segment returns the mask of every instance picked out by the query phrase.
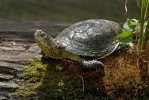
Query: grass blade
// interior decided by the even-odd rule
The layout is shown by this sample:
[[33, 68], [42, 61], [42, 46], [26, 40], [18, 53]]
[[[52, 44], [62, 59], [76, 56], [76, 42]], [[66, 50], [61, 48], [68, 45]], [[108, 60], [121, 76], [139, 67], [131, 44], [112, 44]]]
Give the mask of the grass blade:
[[140, 27], [141, 29], [139, 41], [138, 48], [139, 51], [143, 49], [144, 45], [143, 47], [144, 43], [144, 30], [143, 32], [144, 28], [144, 24], [146, 16], [147, 13], [149, 0], [142, 0], [141, 13], [141, 17], [140, 21], [141, 25]]

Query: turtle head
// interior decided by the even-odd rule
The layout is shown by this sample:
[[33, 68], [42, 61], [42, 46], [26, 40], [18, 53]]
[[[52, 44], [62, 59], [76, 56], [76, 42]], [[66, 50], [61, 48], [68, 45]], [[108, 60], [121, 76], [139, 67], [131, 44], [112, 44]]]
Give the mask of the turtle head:
[[53, 38], [43, 31], [41, 30], [36, 30], [34, 34], [35, 40], [37, 44], [45, 54], [47, 56], [51, 58], [58, 59], [62, 58], [61, 57], [61, 50], [57, 44], [54, 38]]
[[53, 41], [53, 39], [50, 35], [49, 37], [48, 34], [41, 30], [36, 30], [34, 34], [35, 39], [40, 48], [41, 48], [40, 45], [44, 45], [45, 46], [49, 44], [49, 42]]

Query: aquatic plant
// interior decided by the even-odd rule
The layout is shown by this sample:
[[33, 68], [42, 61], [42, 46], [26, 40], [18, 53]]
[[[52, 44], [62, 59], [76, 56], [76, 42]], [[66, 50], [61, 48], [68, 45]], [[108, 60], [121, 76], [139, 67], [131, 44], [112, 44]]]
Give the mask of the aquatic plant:
[[[134, 34], [136, 38], [136, 41], [138, 41], [137, 48], [136, 48], [138, 52], [139, 50], [139, 54], [144, 50], [145, 50], [148, 39], [149, 33], [149, 29], [148, 31], [149, 25], [149, 18], [146, 22], [148, 8], [149, 2], [149, 0], [142, 0], [141, 13], [140, 18], [141, 16], [140, 20], [132, 19], [127, 19], [124, 25], [124, 31], [125, 29], [124, 33], [121, 34], [117, 36], [118, 39], [125, 43], [129, 44], [133, 41], [132, 40], [131, 38]], [[136, 47], [135, 45], [134, 47]]]

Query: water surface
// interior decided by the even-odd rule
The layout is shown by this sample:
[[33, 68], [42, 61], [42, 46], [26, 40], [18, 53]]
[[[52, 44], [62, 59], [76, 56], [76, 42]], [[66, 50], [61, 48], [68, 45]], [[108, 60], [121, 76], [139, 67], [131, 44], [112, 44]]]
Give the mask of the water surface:
[[1, 0], [0, 3], [0, 21], [11, 21], [9, 20], [18, 21], [44, 21], [63, 22], [74, 22], [82, 20], [91, 19], [95, 18], [106, 19], [120, 22], [124, 22], [127, 18], [136, 18], [138, 19], [140, 14], [139, 13], [140, 11], [138, 7], [137, 8], [136, 0], [128, 0], [128, 12], [125, 16], [124, 14], [125, 12], [124, 5], [124, 0]]

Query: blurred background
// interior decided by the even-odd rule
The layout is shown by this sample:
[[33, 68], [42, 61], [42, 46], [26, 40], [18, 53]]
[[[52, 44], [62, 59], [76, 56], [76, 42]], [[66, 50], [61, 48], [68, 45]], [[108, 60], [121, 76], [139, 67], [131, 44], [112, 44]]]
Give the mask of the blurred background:
[[125, 4], [125, 0], [0, 0], [0, 22], [5, 21], [41, 21], [60, 22], [76, 22], [81, 20], [92, 19], [94, 18], [99, 19], [106, 19], [115, 21], [120, 22], [125, 22], [127, 18], [134, 18], [139, 19], [140, 13], [140, 0], [128, 0], [127, 4], [128, 10], [127, 14], [125, 16], [125, 10], [124, 6]]

